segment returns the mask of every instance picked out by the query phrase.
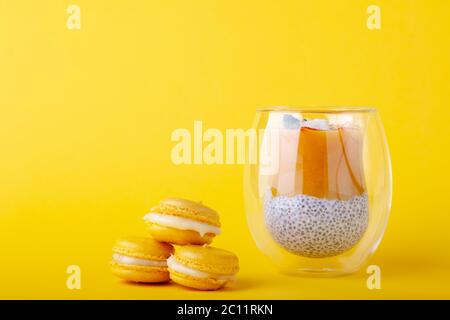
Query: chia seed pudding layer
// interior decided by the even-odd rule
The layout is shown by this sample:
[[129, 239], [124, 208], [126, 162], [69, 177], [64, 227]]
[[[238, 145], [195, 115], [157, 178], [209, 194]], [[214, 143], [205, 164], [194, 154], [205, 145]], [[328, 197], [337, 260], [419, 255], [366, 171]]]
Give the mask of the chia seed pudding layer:
[[287, 196], [273, 196], [269, 188], [264, 196], [264, 207], [265, 221], [268, 231], [276, 242], [286, 250], [296, 255], [313, 258], [323, 258], [335, 256], [349, 250], [357, 244], [362, 237], [368, 225], [368, 197], [366, 193], [354, 197], [348, 200], [337, 200], [323, 199], [300, 194], [291, 197]]

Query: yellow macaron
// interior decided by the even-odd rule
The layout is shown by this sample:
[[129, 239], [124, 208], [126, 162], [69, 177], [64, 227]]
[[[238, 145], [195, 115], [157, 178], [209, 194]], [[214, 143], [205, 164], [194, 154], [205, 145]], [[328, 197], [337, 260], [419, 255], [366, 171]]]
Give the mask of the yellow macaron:
[[184, 246], [176, 247], [175, 252], [167, 261], [169, 271], [171, 280], [181, 285], [201, 290], [216, 290], [224, 286], [228, 283], [234, 280], [236, 274], [239, 270], [239, 264], [238, 257], [230, 251], [207, 246], [200, 246], [188, 245]]
[[211, 243], [212, 239], [221, 232], [220, 225], [219, 214], [214, 210], [199, 203], [183, 199], [175, 198], [170, 198], [162, 201], [156, 206], [152, 208], [150, 212], [143, 217], [148, 230], [155, 240], [181, 245], [194, 244], [202, 245]]
[[170, 244], [159, 242], [149, 238], [139, 237], [127, 237], [119, 240], [113, 248], [113, 257], [111, 263], [111, 267], [113, 274], [123, 279], [134, 282], [150, 283], [155, 282], [165, 282], [169, 280], [169, 276], [166, 259], [175, 251]]

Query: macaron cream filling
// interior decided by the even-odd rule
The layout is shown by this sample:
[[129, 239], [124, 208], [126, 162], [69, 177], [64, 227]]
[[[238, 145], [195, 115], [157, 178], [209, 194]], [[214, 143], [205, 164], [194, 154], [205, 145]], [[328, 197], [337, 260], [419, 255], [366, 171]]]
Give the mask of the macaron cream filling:
[[139, 258], [127, 256], [116, 253], [114, 253], [113, 256], [113, 260], [121, 264], [132, 265], [142, 266], [157, 267], [167, 267], [167, 262], [165, 261]]
[[235, 279], [235, 275], [223, 275], [211, 274], [206, 272], [191, 268], [177, 261], [174, 256], [172, 256], [167, 259], [167, 264], [170, 269], [176, 272], [180, 273], [194, 277], [201, 278], [212, 278], [218, 280], [233, 280]]
[[144, 216], [144, 220], [153, 223], [163, 226], [183, 230], [192, 230], [198, 232], [202, 236], [208, 233], [211, 233], [217, 235], [221, 233], [220, 228], [207, 223], [196, 221], [186, 218], [175, 216], [151, 212]]

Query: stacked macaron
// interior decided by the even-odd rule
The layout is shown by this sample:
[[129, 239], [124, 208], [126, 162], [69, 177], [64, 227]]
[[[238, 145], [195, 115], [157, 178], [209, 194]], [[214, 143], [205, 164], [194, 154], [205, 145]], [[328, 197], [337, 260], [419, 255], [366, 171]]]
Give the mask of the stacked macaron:
[[184, 199], [170, 198], [160, 202], [159, 204], [151, 209], [151, 212], [144, 216], [144, 220], [149, 231], [153, 238], [159, 241], [181, 245], [192, 244], [201, 245], [211, 243], [213, 238], [221, 233], [219, 216], [217, 212], [199, 203], [194, 202]]
[[113, 258], [111, 262], [112, 273], [121, 278], [129, 281], [146, 283], [157, 282], [165, 282], [169, 280], [169, 276], [167, 264], [167, 260], [174, 251], [173, 246], [169, 244], [156, 241], [150, 238], [138, 237], [129, 237], [119, 239], [113, 249]]
[[[238, 257], [229, 251], [208, 246], [212, 242], [213, 238], [221, 233], [219, 214], [214, 210], [199, 203], [177, 198], [170, 198], [162, 201], [144, 216], [144, 222], [152, 238], [129, 237], [119, 240], [113, 250], [112, 270], [114, 274], [128, 281], [151, 283], [171, 280], [181, 285], [202, 290], [217, 290], [233, 280], [239, 269]], [[174, 250], [173, 245], [178, 245]]]
[[215, 290], [224, 286], [229, 282], [234, 280], [235, 276], [239, 269], [238, 264], [238, 259], [236, 255], [226, 250], [205, 246], [188, 245], [177, 247], [174, 254], [167, 261], [168, 267], [171, 279], [178, 284], [202, 290]]

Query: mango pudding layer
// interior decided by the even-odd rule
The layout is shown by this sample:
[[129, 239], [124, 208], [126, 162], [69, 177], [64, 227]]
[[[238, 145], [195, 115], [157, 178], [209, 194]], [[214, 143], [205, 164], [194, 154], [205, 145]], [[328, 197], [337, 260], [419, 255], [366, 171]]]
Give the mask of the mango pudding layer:
[[297, 255], [312, 258], [323, 258], [335, 256], [350, 250], [359, 242], [367, 228], [369, 217], [368, 202], [363, 173], [363, 134], [361, 129], [354, 125], [340, 124], [332, 124], [326, 119], [302, 119], [290, 114], [276, 115], [269, 121], [268, 128], [276, 130], [275, 137], [265, 133], [262, 149], [269, 148], [269, 141], [276, 144], [277, 152], [273, 152], [274, 146], [270, 146], [272, 150], [265, 153], [270, 155], [271, 170], [261, 169], [260, 175], [261, 191], [263, 191], [265, 224], [274, 241], [288, 251]]

